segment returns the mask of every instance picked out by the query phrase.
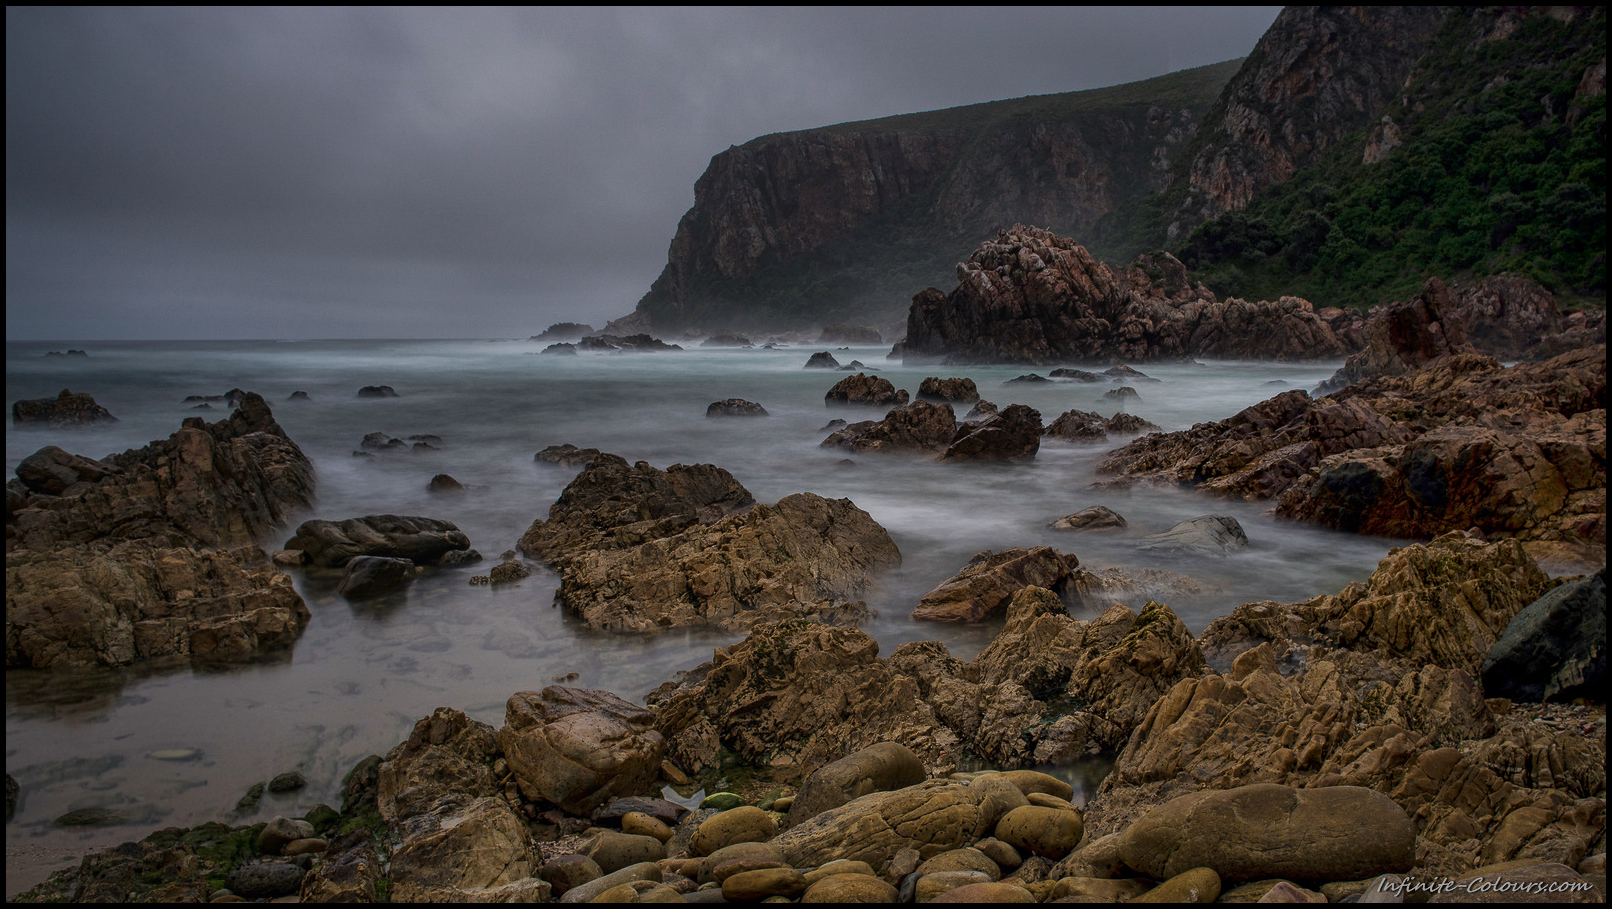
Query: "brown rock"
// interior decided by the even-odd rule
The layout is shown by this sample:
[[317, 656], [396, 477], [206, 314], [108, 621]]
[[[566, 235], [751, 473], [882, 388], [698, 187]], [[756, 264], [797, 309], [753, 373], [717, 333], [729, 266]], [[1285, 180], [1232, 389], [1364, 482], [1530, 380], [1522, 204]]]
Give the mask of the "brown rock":
[[656, 862], [666, 857], [665, 845], [658, 839], [652, 836], [636, 835], [605, 829], [593, 833], [580, 847], [581, 853], [594, 861], [604, 873], [608, 874], [630, 866], [648, 862]]
[[777, 824], [770, 814], [752, 806], [744, 806], [721, 812], [702, 823], [690, 843], [697, 854], [709, 855], [724, 847], [744, 842], [767, 842], [777, 833]]
[[901, 849], [915, 849], [923, 859], [976, 842], [985, 833], [987, 818], [981, 807], [981, 796], [963, 785], [948, 781], [932, 780], [904, 789], [867, 795], [810, 819], [777, 836], [772, 843], [784, 852], [787, 861], [796, 866], [815, 866], [837, 859], [855, 859], [880, 868]]
[[973, 403], [981, 400], [976, 386], [972, 379], [955, 377], [943, 379], [936, 377], [928, 377], [922, 381], [917, 396], [921, 400], [942, 401], [957, 404]]
[[995, 830], [996, 837], [1009, 844], [1046, 857], [1054, 861], [1060, 860], [1079, 844], [1083, 830], [1081, 815], [1076, 811], [1025, 805], [1010, 812], [997, 823]]
[[1006, 609], [1009, 599], [1020, 590], [1032, 586], [1055, 590], [1062, 586], [1080, 563], [1075, 556], [1057, 552], [1049, 547], [1037, 547], [1032, 549], [1011, 549], [999, 553], [985, 552], [978, 554], [957, 574], [923, 596], [911, 617], [919, 620], [979, 622]]
[[833, 432], [819, 446], [825, 448], [842, 448], [859, 453], [940, 453], [950, 444], [958, 431], [954, 412], [949, 403], [934, 403], [920, 400], [910, 405], [889, 411], [883, 421], [862, 421]]
[[915, 871], [921, 875], [943, 872], [962, 871], [984, 873], [993, 881], [1001, 877], [1001, 867], [978, 849], [973, 847], [966, 847], [941, 853], [921, 863]]
[[1052, 529], [1068, 531], [1113, 530], [1124, 530], [1128, 525], [1123, 517], [1105, 506], [1095, 505], [1058, 519], [1049, 525]]
[[365, 556], [405, 559], [421, 565], [436, 564], [452, 551], [469, 549], [469, 539], [451, 522], [416, 516], [371, 515], [337, 522], [320, 520], [304, 522], [284, 548], [306, 551], [310, 563], [323, 567], [343, 567], [356, 557]]
[[474, 893], [517, 884], [540, 893], [545, 901], [549, 885], [532, 877], [535, 859], [526, 825], [501, 798], [483, 798], [462, 806], [439, 805], [430, 815], [420, 816], [402, 844], [391, 854], [390, 873], [392, 899], [402, 902], [443, 901], [468, 901], [474, 897], [456, 896], [467, 891]]
[[55, 399], [50, 398], [15, 401], [12, 408], [13, 423], [16, 428], [40, 425], [55, 429], [114, 422], [119, 422], [106, 408], [96, 403], [90, 394], [75, 394], [64, 388]]
[[566, 854], [554, 857], [538, 869], [537, 876], [551, 886], [553, 894], [557, 897], [563, 896], [567, 891], [602, 877], [605, 872], [594, 860], [586, 856], [577, 854]]
[[942, 461], [1013, 461], [1033, 458], [1038, 450], [1042, 426], [1039, 412], [1024, 405], [1014, 404], [977, 422], [968, 422], [959, 426], [955, 436], [938, 458]]
[[760, 900], [770, 896], [796, 897], [806, 890], [805, 878], [799, 870], [786, 867], [741, 872], [728, 877], [722, 884], [722, 894], [728, 900]]
[[1199, 867], [1191, 869], [1172, 876], [1155, 887], [1131, 898], [1130, 902], [1147, 903], [1211, 903], [1216, 901], [1220, 893], [1222, 881], [1212, 868]]
[[930, 902], [947, 903], [1034, 903], [1038, 900], [1030, 891], [1014, 883], [1002, 882], [998, 883], [976, 883], [966, 884], [935, 896]]
[[1193, 868], [1213, 868], [1222, 880], [1243, 881], [1275, 877], [1306, 880], [1356, 880], [1376, 874], [1408, 871], [1415, 862], [1415, 826], [1403, 809], [1381, 793], [1351, 785], [1305, 790], [1260, 783], [1220, 792], [1199, 792], [1177, 798], [1153, 810], [1123, 832], [1119, 841], [1119, 856], [1128, 866], [1156, 878], [1172, 877]]
[[476, 799], [500, 794], [490, 767], [499, 749], [495, 729], [451, 708], [439, 708], [430, 716], [417, 721], [408, 739], [393, 748], [379, 766], [377, 788], [377, 807], [382, 818], [394, 828], [415, 817], [430, 813], [441, 799], [450, 798]]
[[898, 893], [895, 887], [877, 878], [859, 874], [836, 874], [821, 879], [810, 884], [801, 899], [801, 903], [896, 903]]
[[805, 779], [789, 808], [788, 825], [794, 826], [820, 813], [872, 792], [899, 789], [922, 782], [927, 776], [922, 760], [908, 748], [896, 742], [880, 742], [820, 767]]
[[505, 725], [498, 733], [498, 742], [521, 789], [528, 797], [545, 799], [572, 813], [585, 814], [614, 797], [632, 795], [652, 790], [665, 754], [665, 740], [653, 727], [654, 715], [607, 692], [551, 686], [540, 692], [519, 692], [508, 700]]
[[825, 404], [831, 405], [905, 406], [910, 398], [905, 390], [898, 391], [890, 381], [881, 377], [867, 375], [859, 372], [840, 381], [825, 394]]
[[324, 860], [318, 863], [303, 877], [299, 890], [301, 902], [374, 902], [376, 898], [376, 885], [382, 878], [383, 865], [373, 844], [368, 829], [351, 832], [337, 839], [325, 854]]

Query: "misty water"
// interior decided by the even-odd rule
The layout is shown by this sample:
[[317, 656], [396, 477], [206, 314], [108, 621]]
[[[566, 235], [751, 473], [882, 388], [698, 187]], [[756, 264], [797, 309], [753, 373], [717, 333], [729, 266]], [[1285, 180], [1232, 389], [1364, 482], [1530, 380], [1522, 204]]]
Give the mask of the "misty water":
[[[558, 579], [545, 569], [515, 586], [469, 586], [556, 498], [575, 471], [533, 463], [535, 451], [558, 442], [598, 448], [657, 466], [706, 462], [726, 468], [763, 503], [800, 491], [851, 499], [891, 532], [904, 560], [866, 600], [879, 615], [866, 626], [886, 655], [904, 641], [935, 639], [966, 660], [978, 654], [999, 627], [920, 624], [907, 618], [920, 596], [983, 550], [1048, 544], [1076, 554], [1088, 569], [1124, 566], [1170, 569], [1204, 581], [1204, 597], [1170, 602], [1194, 633], [1242, 601], [1303, 599], [1366, 577], [1394, 543], [1277, 521], [1265, 504], [1222, 500], [1178, 489], [1091, 489], [1100, 456], [1126, 440], [1085, 446], [1046, 441], [1034, 461], [1010, 465], [940, 464], [918, 458], [857, 456], [818, 447], [830, 418], [872, 419], [878, 412], [824, 407], [823, 394], [845, 374], [801, 368], [818, 344], [774, 350], [700, 349], [650, 354], [542, 356], [542, 344], [524, 341], [7, 343], [7, 401], [88, 391], [121, 422], [76, 431], [9, 430], [6, 470], [45, 444], [96, 458], [169, 436], [186, 416], [224, 417], [180, 403], [188, 395], [217, 395], [237, 386], [264, 395], [280, 423], [316, 464], [318, 501], [307, 518], [339, 519], [382, 512], [453, 520], [489, 560], [472, 568], [429, 572], [398, 595], [352, 604], [333, 593], [337, 577], [291, 574], [314, 617], [294, 649], [247, 666], [202, 672], [182, 665], [79, 672], [7, 671], [5, 764], [23, 790], [6, 838], [8, 896], [84, 851], [140, 836], [154, 828], [224, 819], [249, 785], [297, 769], [310, 781], [300, 792], [268, 796], [248, 821], [339, 802], [340, 777], [361, 757], [389, 749], [436, 706], [453, 706], [497, 727], [508, 696], [577, 672], [573, 685], [606, 689], [635, 700], [738, 636], [702, 631], [629, 638], [589, 632], [552, 605]], [[1209, 363], [1141, 366], [1159, 382], [1135, 383], [1142, 399], [1127, 408], [1171, 431], [1226, 416], [1288, 388], [1311, 388], [1340, 364]], [[1068, 409], [1116, 411], [1101, 395], [1112, 385], [1003, 385], [1027, 368], [908, 366], [884, 359], [888, 347], [834, 350], [842, 364], [857, 358], [909, 391], [928, 375], [971, 377], [988, 401], [1032, 405], [1047, 423]], [[1209, 512], [1237, 517], [1252, 545], [1227, 559], [1168, 557], [1136, 551], [1135, 538]], [[1078, 535], [1049, 530], [1049, 521], [1096, 503], [1127, 517], [1129, 533]], [[440, 435], [440, 450], [353, 457], [363, 435]], [[62, 828], [53, 819], [86, 806], [117, 809], [131, 820], [113, 828]], [[732, 396], [762, 403], [770, 417], [707, 419], [706, 405]], [[471, 487], [459, 496], [427, 493], [427, 482], [442, 472]], [[395, 387], [397, 399], [357, 399], [359, 386]], [[89, 358], [44, 357], [69, 346], [88, 349]], [[311, 401], [287, 402], [293, 391], [307, 391]]]

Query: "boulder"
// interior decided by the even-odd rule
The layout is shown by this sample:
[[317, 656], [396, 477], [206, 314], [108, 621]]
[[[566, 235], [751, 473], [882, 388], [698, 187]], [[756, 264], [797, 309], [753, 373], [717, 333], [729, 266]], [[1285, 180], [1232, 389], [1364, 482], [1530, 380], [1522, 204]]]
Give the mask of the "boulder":
[[963, 416], [962, 422], [970, 422], [982, 420], [987, 417], [998, 413], [999, 409], [994, 403], [982, 399]]
[[561, 897], [570, 890], [600, 878], [606, 874], [595, 861], [587, 856], [573, 853], [558, 855], [540, 867], [536, 875], [551, 886], [553, 894], [557, 897]]
[[1166, 531], [1145, 537], [1136, 545], [1143, 551], [1208, 555], [1226, 555], [1248, 547], [1248, 538], [1235, 518], [1219, 515], [1204, 515], [1175, 525]]
[[15, 401], [12, 407], [13, 425], [19, 428], [41, 426], [57, 429], [116, 422], [116, 418], [104, 407], [96, 403], [91, 395], [83, 393], [75, 394], [64, 388], [56, 398], [49, 398]]
[[463, 492], [465, 487], [450, 475], [444, 474], [436, 474], [427, 485], [427, 492], [438, 493], [452, 493]]
[[307, 821], [278, 816], [265, 824], [257, 836], [256, 843], [258, 851], [268, 855], [278, 855], [289, 844], [295, 841], [315, 837], [315, 828]]
[[950, 444], [957, 432], [955, 416], [949, 404], [918, 401], [908, 406], [891, 410], [882, 421], [862, 421], [833, 432], [819, 446], [826, 448], [844, 448], [857, 453], [939, 453]]
[[1274, 877], [1302, 881], [1358, 880], [1385, 873], [1408, 872], [1416, 861], [1416, 825], [1401, 807], [1381, 793], [1354, 785], [1302, 790], [1267, 783], [1220, 791], [1205, 791], [1182, 796], [1148, 812], [1119, 836], [1119, 856], [1127, 866], [1159, 880], [1196, 868], [1212, 868], [1222, 880], [1240, 882]]
[[1039, 412], [1024, 405], [1014, 404], [978, 422], [966, 422], [959, 427], [953, 440], [942, 452], [938, 461], [1013, 461], [1033, 458], [1038, 450], [1042, 428]]
[[375, 902], [377, 894], [376, 886], [382, 879], [383, 865], [375, 848], [369, 830], [357, 830], [344, 835], [333, 842], [326, 852], [326, 857], [303, 878], [299, 890], [301, 902]]
[[248, 900], [271, 899], [297, 894], [306, 872], [300, 865], [288, 863], [246, 864], [231, 870], [225, 879], [225, 887], [238, 896]]
[[881, 867], [903, 848], [915, 849], [923, 860], [973, 843], [986, 833], [990, 819], [981, 806], [983, 796], [966, 786], [952, 781], [930, 780], [898, 790], [872, 793], [822, 813], [777, 836], [771, 843], [783, 851], [787, 861], [795, 867], [818, 866], [840, 858], [863, 861], [873, 867]]
[[721, 812], [701, 823], [690, 842], [695, 854], [709, 855], [722, 848], [740, 843], [764, 843], [769, 841], [777, 834], [777, 823], [769, 813], [752, 806], [742, 806]]
[[1485, 657], [1480, 670], [1485, 692], [1489, 697], [1504, 697], [1519, 701], [1569, 701], [1580, 696], [1598, 700], [1604, 694], [1606, 659], [1606, 610], [1604, 568], [1590, 578], [1564, 583], [1523, 608], [1510, 622]]
[[760, 404], [736, 398], [731, 398], [710, 404], [706, 412], [707, 417], [743, 416], [747, 417], [768, 416], [768, 412]]
[[1103, 505], [1093, 505], [1075, 513], [1060, 518], [1048, 525], [1053, 529], [1067, 531], [1122, 530], [1129, 526], [1122, 516]]
[[505, 724], [497, 738], [521, 791], [531, 798], [542, 798], [573, 814], [586, 814], [614, 797], [651, 792], [666, 751], [665, 739], [653, 727], [654, 715], [607, 692], [551, 686], [540, 692], [520, 692], [508, 699]]
[[872, 792], [899, 789], [922, 782], [927, 776], [922, 760], [908, 748], [896, 742], [882, 742], [855, 752], [821, 767], [811, 773], [802, 784], [789, 810], [788, 825], [794, 826], [825, 811]]
[[1042, 430], [1045, 436], [1071, 442], [1107, 442], [1107, 422], [1100, 414], [1072, 409], [1062, 414]]
[[16, 476], [30, 493], [58, 496], [80, 483], [95, 483], [105, 477], [122, 473], [119, 469], [102, 462], [72, 454], [56, 446], [47, 446], [23, 459], [15, 469]]
[[403, 440], [390, 436], [386, 433], [378, 431], [366, 434], [361, 441], [360, 448], [367, 451], [395, 451], [406, 450], [409, 446]]
[[1141, 399], [1139, 393], [1133, 388], [1129, 386], [1123, 386], [1105, 392], [1104, 398], [1118, 402], [1122, 406], [1132, 401], [1140, 402]]
[[610, 873], [644, 862], [660, 861], [666, 857], [665, 848], [662, 841], [652, 836], [638, 835], [608, 829], [597, 831], [587, 838], [579, 848], [581, 853], [593, 861], [603, 873]]
[[364, 599], [382, 595], [399, 590], [415, 577], [415, 565], [411, 560], [376, 556], [356, 556], [348, 561], [337, 588], [338, 593], [351, 600]]
[[1055, 861], [1061, 859], [1075, 848], [1081, 840], [1083, 825], [1080, 814], [1076, 810], [1027, 805], [1008, 812], [996, 825], [995, 836], [1003, 842]]
[[399, 397], [398, 393], [391, 386], [381, 385], [379, 386], [364, 386], [359, 389], [356, 397], [363, 398], [384, 398]]
[[1057, 590], [1063, 586], [1080, 563], [1075, 556], [1058, 552], [1048, 547], [1038, 547], [1031, 549], [1010, 549], [996, 554], [989, 551], [978, 554], [957, 574], [943, 582], [921, 598], [911, 618], [922, 620], [956, 622], [979, 622], [1003, 612], [1012, 596], [1021, 589], [1031, 586]]
[[822, 351], [811, 355], [804, 368], [811, 369], [837, 369], [840, 365], [830, 352], [826, 351]]
[[917, 396], [921, 400], [942, 401], [955, 404], [975, 403], [981, 398], [973, 379], [954, 377], [943, 379], [936, 377], [928, 377], [922, 381]]
[[843, 379], [832, 387], [825, 395], [825, 405], [905, 406], [910, 398], [905, 390], [898, 390], [888, 379], [858, 373]]
[[357, 556], [374, 556], [406, 560], [425, 565], [437, 564], [450, 552], [469, 549], [469, 539], [451, 522], [416, 516], [387, 515], [372, 515], [340, 521], [312, 520], [303, 523], [283, 548], [307, 552], [310, 563], [322, 567], [342, 567]]
[[897, 889], [879, 878], [860, 874], [835, 874], [820, 879], [810, 884], [801, 898], [801, 903], [893, 903], [897, 901]]

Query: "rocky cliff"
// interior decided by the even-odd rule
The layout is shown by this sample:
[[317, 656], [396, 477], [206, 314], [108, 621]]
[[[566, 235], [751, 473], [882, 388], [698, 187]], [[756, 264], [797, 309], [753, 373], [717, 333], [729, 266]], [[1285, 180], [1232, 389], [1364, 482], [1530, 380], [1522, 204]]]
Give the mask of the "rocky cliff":
[[1441, 7], [1289, 7], [1283, 10], [1224, 90], [1188, 155], [1176, 167], [1185, 173], [1188, 190], [1166, 232], [1170, 239], [1184, 238], [1191, 227], [1222, 212], [1243, 209], [1259, 191], [1283, 181], [1348, 134], [1375, 123], [1399, 91], [1443, 23], [1448, 11]]
[[695, 186], [695, 205], [679, 223], [666, 268], [637, 306], [657, 331], [693, 327], [810, 327], [839, 320], [881, 324], [899, 319], [914, 288], [937, 283], [980, 239], [1013, 222], [1035, 223], [1078, 236], [1123, 201], [1162, 187], [1173, 159], [1239, 64], [1234, 61], [1113, 88], [1011, 100], [762, 137], [716, 155]]

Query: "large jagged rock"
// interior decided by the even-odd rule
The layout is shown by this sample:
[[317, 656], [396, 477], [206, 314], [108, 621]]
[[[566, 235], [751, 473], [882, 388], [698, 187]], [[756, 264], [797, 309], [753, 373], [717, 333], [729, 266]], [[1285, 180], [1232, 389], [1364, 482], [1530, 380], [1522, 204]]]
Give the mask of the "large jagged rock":
[[1145, 257], [1118, 274], [1071, 240], [1038, 228], [1017, 225], [980, 246], [957, 270], [958, 286], [949, 295], [930, 287], [912, 299], [903, 362], [940, 359], [952, 363], [1010, 363], [1048, 365], [1068, 360], [1134, 362], [1202, 355], [1287, 360], [1335, 357], [1349, 352], [1307, 301], [1289, 296], [1274, 302], [1219, 301], [1204, 287], [1187, 283], [1185, 267], [1168, 254]]
[[498, 752], [498, 734], [491, 726], [471, 719], [459, 710], [443, 707], [415, 723], [408, 739], [391, 749], [379, 767], [376, 804], [381, 818], [395, 829], [404, 829], [410, 820], [431, 813], [440, 801], [471, 800], [502, 794], [491, 769]]
[[665, 738], [653, 728], [653, 714], [608, 692], [552, 686], [537, 692], [518, 692], [506, 703], [506, 723], [497, 736], [517, 785], [529, 798], [546, 800], [573, 814], [584, 816], [613, 798], [651, 793], [666, 751]]
[[1551, 581], [1515, 540], [1485, 544], [1458, 533], [1449, 533], [1428, 544], [1392, 549], [1365, 583], [1354, 582], [1339, 593], [1284, 606], [1269, 602], [1246, 603], [1208, 625], [1200, 639], [1209, 658], [1221, 666], [1246, 649], [1268, 641], [1279, 650], [1295, 645], [1321, 644], [1331, 647], [1366, 649], [1385, 648], [1416, 663], [1437, 665], [1477, 675], [1484, 658], [1515, 616], [1550, 587]]
[[910, 398], [905, 390], [897, 390], [889, 380], [882, 377], [870, 376], [859, 372], [836, 383], [825, 395], [825, 405], [905, 406]]
[[644, 633], [674, 626], [713, 625], [735, 629], [795, 615], [817, 615], [825, 619], [853, 623], [866, 616], [860, 598], [875, 582], [875, 573], [900, 564], [900, 553], [886, 530], [848, 499], [828, 499], [802, 492], [707, 525], [698, 525], [630, 547], [588, 549], [558, 562], [561, 580], [557, 601], [593, 628]]
[[938, 377], [927, 377], [922, 381], [917, 395], [919, 399], [959, 404], [973, 404], [981, 399], [973, 379], [954, 377], [942, 379]]
[[666, 537], [699, 523], [708, 523], [753, 505], [755, 499], [729, 472], [709, 464], [687, 465], [675, 464], [663, 472], [642, 461], [630, 466], [621, 457], [606, 453], [593, 456], [550, 509], [547, 520], [539, 519], [524, 533], [516, 547], [527, 555], [551, 562], [585, 550], [636, 546], [648, 540]]
[[1373, 317], [1366, 326], [1367, 347], [1350, 356], [1342, 368], [1318, 388], [1319, 393], [1329, 393], [1366, 378], [1407, 374], [1418, 370], [1441, 358], [1462, 353], [1477, 353], [1476, 348], [1467, 340], [1465, 322], [1454, 294], [1437, 277], [1428, 279], [1422, 292], [1410, 301], [1398, 304]]
[[6, 611], [6, 667], [46, 668], [125, 665], [139, 661], [171, 657], [208, 661], [236, 661], [293, 644], [311, 617], [288, 577], [275, 570], [262, 550], [253, 546], [218, 552], [162, 547], [141, 540], [109, 544], [61, 544], [49, 550], [17, 549], [7, 554]]
[[1020, 590], [1032, 586], [1058, 591], [1065, 587], [1079, 564], [1078, 558], [1046, 547], [1036, 547], [1031, 549], [1015, 548], [996, 553], [988, 551], [977, 554], [962, 570], [924, 595], [911, 615], [912, 619], [947, 622], [979, 622], [1005, 612], [1010, 599]]
[[1062, 414], [1043, 429], [1043, 436], [1073, 442], [1107, 442], [1109, 432], [1118, 435], [1135, 435], [1140, 433], [1161, 431], [1159, 426], [1137, 416], [1122, 412], [1106, 419], [1096, 412], [1088, 412], [1072, 409]]
[[945, 450], [958, 432], [954, 412], [949, 403], [936, 403], [919, 400], [908, 406], [891, 410], [882, 421], [864, 421], [852, 424], [832, 433], [819, 446], [826, 448], [842, 448], [859, 453], [938, 453]]
[[438, 806], [433, 813], [416, 819], [404, 841], [392, 852], [390, 863], [390, 899], [397, 902], [548, 902], [550, 885], [534, 876], [540, 861], [525, 822], [500, 798], [485, 797], [473, 800], [455, 799]]
[[977, 422], [968, 422], [959, 426], [952, 441], [942, 452], [938, 461], [1013, 461], [1033, 458], [1039, 449], [1040, 436], [1043, 429], [1039, 412], [1024, 405], [1014, 404]]
[[957, 745], [956, 737], [921, 700], [919, 682], [897, 672], [878, 657], [878, 642], [860, 631], [793, 619], [756, 626], [746, 639], [716, 652], [714, 659], [652, 693], [648, 699], [656, 714], [656, 725], [668, 741], [670, 757], [680, 767], [696, 772], [718, 767], [723, 748], [748, 762], [762, 764], [779, 777], [796, 779], [833, 760], [883, 741], [896, 741], [915, 751], [929, 766], [943, 762], [942, 755]]
[[900, 789], [923, 782], [928, 777], [921, 759], [908, 748], [896, 742], [881, 742], [848, 755], [819, 768], [804, 780], [789, 810], [788, 819], [789, 826], [795, 826], [821, 813], [873, 792]]
[[1478, 354], [1449, 355], [1416, 372], [1366, 380], [1314, 401], [1300, 391], [1286, 392], [1223, 421], [1141, 438], [1107, 456], [1098, 466], [1099, 473], [1119, 475], [1102, 485], [1125, 485], [1136, 481], [1190, 483], [1208, 491], [1251, 498], [1277, 498], [1277, 514], [1359, 532], [1417, 538], [1476, 526], [1487, 534], [1530, 540], [1596, 545], [1605, 539], [1605, 348], [1595, 347], [1508, 368]]
[[119, 665], [166, 656], [202, 660], [237, 660], [294, 643], [310, 615], [288, 580], [274, 571], [257, 542], [313, 498], [312, 464], [278, 426], [260, 395], [246, 394], [230, 418], [211, 424], [192, 417], [171, 438], [97, 461], [48, 447], [24, 459], [8, 489], [7, 566], [7, 666]]
[[387, 515], [366, 516], [339, 521], [315, 520], [303, 523], [285, 545], [284, 549], [304, 551], [312, 564], [323, 567], [343, 567], [357, 557], [365, 556], [407, 560], [422, 565], [436, 564], [451, 553], [468, 550], [471, 542], [452, 522], [417, 516]]
[[285, 434], [260, 396], [249, 393], [229, 418], [210, 424], [192, 417], [170, 438], [94, 462], [47, 448], [25, 460], [31, 468], [19, 477], [27, 491], [25, 508], [14, 513], [15, 537], [8, 534], [7, 547], [43, 549], [65, 542], [144, 539], [163, 546], [241, 546], [259, 543], [297, 511], [311, 505], [314, 485], [312, 463]]

